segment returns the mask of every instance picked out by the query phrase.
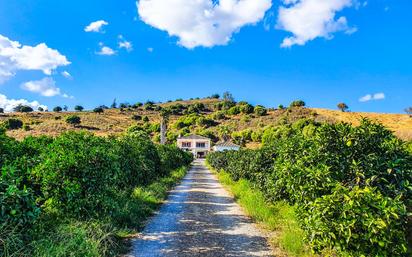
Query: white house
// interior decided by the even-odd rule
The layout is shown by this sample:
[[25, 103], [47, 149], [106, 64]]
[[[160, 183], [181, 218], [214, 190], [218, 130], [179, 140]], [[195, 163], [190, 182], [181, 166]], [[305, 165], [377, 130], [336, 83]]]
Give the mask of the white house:
[[225, 141], [225, 142], [218, 143], [213, 147], [215, 152], [228, 151], [233, 150], [238, 151], [240, 148], [240, 146], [233, 143], [229, 141]]
[[196, 135], [188, 135], [190, 136], [179, 137], [177, 140], [177, 146], [181, 149], [186, 150], [184, 151], [189, 151], [193, 154], [195, 158], [205, 158], [207, 154], [211, 151], [211, 140], [208, 138], [202, 136]]

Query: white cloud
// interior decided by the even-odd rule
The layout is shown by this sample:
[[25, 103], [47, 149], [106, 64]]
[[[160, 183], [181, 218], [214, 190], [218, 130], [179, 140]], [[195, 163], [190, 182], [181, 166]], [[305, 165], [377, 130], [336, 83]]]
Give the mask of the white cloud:
[[360, 102], [366, 102], [376, 100], [381, 100], [385, 99], [385, 94], [383, 93], [376, 93], [374, 94], [368, 94], [364, 96], [359, 99]]
[[91, 23], [87, 26], [85, 27], [84, 31], [87, 32], [97, 32], [101, 33], [105, 31], [103, 31], [103, 26], [105, 26], [109, 24], [109, 23], [103, 20], [99, 20]]
[[147, 51], [151, 53], [154, 51], [154, 48], [150, 47], [146, 49], [148, 50]]
[[53, 79], [49, 77], [46, 77], [41, 80], [35, 81], [29, 81], [22, 84], [21, 87], [23, 89], [34, 93], [38, 93], [43, 96], [50, 97], [51, 97], [62, 94], [60, 88], [57, 88]]
[[48, 107], [44, 105], [41, 105], [38, 101], [34, 101], [30, 102], [28, 100], [22, 99], [17, 100], [15, 99], [8, 99], [5, 95], [1, 94], [0, 95], [0, 108], [3, 108], [5, 112], [12, 112], [15, 107], [19, 105], [26, 105], [31, 107], [35, 110], [36, 110], [40, 107], [42, 107], [44, 109], [48, 109]]
[[18, 70], [38, 70], [43, 71], [44, 74], [49, 75], [60, 66], [65, 66], [70, 64], [66, 57], [62, 55], [56, 50], [50, 48], [44, 43], [39, 44], [35, 47], [23, 45], [16, 41], [13, 41], [2, 35], [0, 35], [0, 84], [14, 76]]
[[61, 75], [67, 79], [71, 80], [72, 79], [73, 79], [72, 75], [67, 71], [63, 71], [62, 73], [61, 71]]
[[116, 54], [116, 51], [115, 51], [111, 48], [107, 46], [106, 46], [101, 42], [99, 43], [100, 49], [96, 54], [101, 55], [110, 56]]
[[294, 45], [302, 45], [311, 40], [321, 37], [328, 39], [333, 38], [333, 33], [341, 31], [344, 31], [349, 34], [356, 32], [356, 28], [349, 27], [346, 16], [336, 17], [336, 13], [344, 9], [345, 8], [353, 6], [355, 0], [283, 0], [283, 6], [279, 7], [279, 12], [277, 24], [277, 28], [290, 32], [294, 35], [284, 39], [281, 45], [283, 47], [290, 47]]
[[154, 27], [167, 32], [171, 36], [179, 37], [178, 44], [190, 49], [200, 46], [207, 47], [212, 47], [216, 45], [225, 45], [230, 41], [233, 34], [239, 31], [242, 27], [250, 24], [254, 24], [262, 20], [266, 12], [272, 5], [271, 0], [221, 0], [218, 2], [214, 0], [141, 0], [137, 2], [138, 13], [141, 19], [146, 23]]
[[125, 38], [121, 35], [118, 36], [118, 37], [120, 41], [118, 42], [118, 46], [121, 50], [122, 48], [128, 51], [129, 52], [133, 50], [133, 46], [131, 42], [124, 39]]

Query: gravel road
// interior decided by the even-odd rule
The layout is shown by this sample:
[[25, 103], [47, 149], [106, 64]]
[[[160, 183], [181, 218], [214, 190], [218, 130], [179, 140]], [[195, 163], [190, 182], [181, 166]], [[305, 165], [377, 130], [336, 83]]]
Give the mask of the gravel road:
[[245, 256], [273, 256], [265, 236], [242, 211], [231, 196], [224, 189], [213, 174], [207, 169], [202, 161], [196, 161], [180, 185], [171, 192], [168, 200], [161, 208], [158, 213], [148, 224], [140, 236], [132, 242], [133, 250], [129, 256], [149, 257], [160, 256], [177, 256], [181, 257], [188, 256], [234, 256], [238, 257]]

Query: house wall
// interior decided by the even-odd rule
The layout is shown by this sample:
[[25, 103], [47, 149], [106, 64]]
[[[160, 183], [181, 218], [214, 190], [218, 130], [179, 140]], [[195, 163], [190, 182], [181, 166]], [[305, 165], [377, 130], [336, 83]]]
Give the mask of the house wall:
[[[205, 155], [209, 152], [211, 151], [211, 142], [210, 140], [202, 139], [178, 139], [177, 141], [177, 145], [178, 147], [187, 151], [189, 151], [196, 157], [198, 157], [198, 153], [204, 153]], [[191, 145], [190, 147], [183, 147], [183, 143], [186, 143], [190, 141]], [[196, 147], [197, 142], [198, 143], [204, 143], [205, 145], [205, 147]]]

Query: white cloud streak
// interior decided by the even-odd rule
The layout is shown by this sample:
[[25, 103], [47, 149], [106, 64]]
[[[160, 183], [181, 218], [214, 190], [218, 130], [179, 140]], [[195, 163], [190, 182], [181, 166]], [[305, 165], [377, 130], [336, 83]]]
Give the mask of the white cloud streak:
[[29, 81], [22, 84], [21, 87], [24, 90], [39, 94], [46, 97], [51, 97], [62, 94], [60, 88], [56, 87], [56, 83], [55, 82], [52, 78], [48, 77], [46, 77], [41, 80], [35, 81]]
[[12, 112], [15, 107], [19, 105], [26, 105], [31, 107], [35, 110], [36, 110], [40, 107], [41, 107], [46, 110], [48, 107], [39, 103], [38, 101], [33, 101], [31, 102], [25, 99], [18, 99], [20, 100], [12, 99], [8, 99], [6, 95], [0, 94], [0, 108], [3, 108], [5, 112]]
[[37, 46], [31, 46], [21, 45], [18, 41], [13, 41], [2, 35], [0, 35], [0, 84], [14, 76], [18, 70], [38, 70], [47, 75], [51, 75], [52, 71], [61, 66], [65, 66], [70, 64], [66, 57], [58, 52], [57, 50], [49, 48], [45, 43], [38, 44]]
[[89, 24], [89, 25], [85, 27], [84, 31], [86, 32], [90, 32], [103, 33], [103, 27], [109, 24], [107, 21], [102, 20], [98, 20], [98, 21], [93, 22]]
[[386, 97], [384, 93], [377, 93], [373, 94], [368, 94], [364, 96], [359, 99], [360, 102], [366, 102], [380, 100], [384, 100]]
[[270, 9], [272, 5], [271, 0], [220, 0], [219, 2], [210, 0], [141, 0], [137, 2], [138, 13], [142, 21], [158, 29], [168, 32], [169, 35], [178, 37], [178, 44], [182, 46], [190, 49], [201, 46], [204, 47], [212, 47], [218, 45], [225, 45], [229, 43], [233, 34], [237, 32], [243, 27], [247, 25], [255, 24], [263, 19], [266, 11]]
[[283, 5], [279, 9], [277, 24], [277, 28], [292, 33], [293, 35], [284, 39], [280, 47], [290, 47], [294, 45], [304, 45], [309, 41], [313, 40], [320, 37], [328, 39], [332, 39], [335, 32], [343, 31], [350, 35], [358, 30], [354, 27], [349, 27], [347, 19], [345, 16], [336, 17], [338, 12], [346, 8], [354, 6], [355, 0], [283, 0]]

